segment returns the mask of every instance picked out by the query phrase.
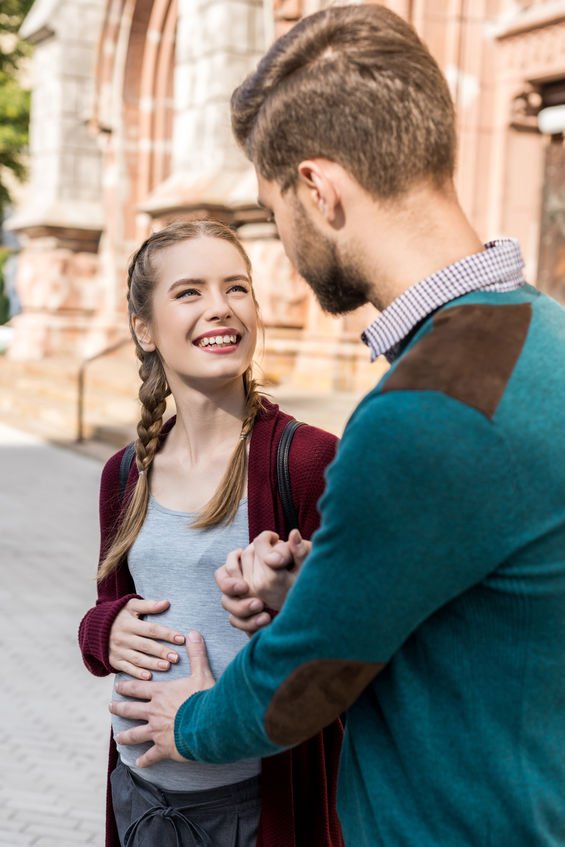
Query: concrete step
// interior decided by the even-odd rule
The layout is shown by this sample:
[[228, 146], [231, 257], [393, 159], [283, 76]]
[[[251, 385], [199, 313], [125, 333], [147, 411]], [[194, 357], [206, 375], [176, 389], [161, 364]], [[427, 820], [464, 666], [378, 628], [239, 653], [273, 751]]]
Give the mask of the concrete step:
[[[71, 360], [55, 359], [31, 362], [17, 362], [0, 355], [0, 420], [26, 429], [46, 438], [60, 442], [75, 440], [78, 432], [79, 397], [79, 363]], [[139, 404], [137, 398], [138, 377], [136, 364], [131, 358], [116, 354], [105, 361], [100, 360], [90, 363], [85, 375], [83, 397], [83, 434], [88, 438], [94, 433], [110, 433], [108, 440], [122, 444], [129, 440], [138, 418]]]

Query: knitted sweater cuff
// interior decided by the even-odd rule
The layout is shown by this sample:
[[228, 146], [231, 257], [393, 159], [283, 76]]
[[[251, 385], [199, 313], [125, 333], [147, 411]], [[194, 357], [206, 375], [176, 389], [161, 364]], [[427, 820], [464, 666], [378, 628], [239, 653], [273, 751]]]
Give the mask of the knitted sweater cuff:
[[109, 639], [112, 626], [116, 617], [129, 600], [135, 598], [142, 599], [139, 594], [132, 593], [111, 601], [105, 601], [90, 609], [82, 620], [79, 629], [79, 642], [81, 649], [84, 663], [89, 671], [96, 676], [104, 676], [116, 671], [111, 666], [109, 660]]

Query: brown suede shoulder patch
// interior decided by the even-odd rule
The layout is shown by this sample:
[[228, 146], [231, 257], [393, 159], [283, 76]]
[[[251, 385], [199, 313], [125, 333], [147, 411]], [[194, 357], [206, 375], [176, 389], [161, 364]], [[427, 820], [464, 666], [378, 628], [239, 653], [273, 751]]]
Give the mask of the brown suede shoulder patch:
[[471, 304], [454, 307], [441, 311], [434, 316], [432, 330], [414, 345], [402, 359], [382, 388], [382, 393], [405, 390], [441, 392], [476, 409], [487, 417], [492, 418], [502, 397], [525, 341], [531, 320], [532, 311], [529, 303], [498, 306]]
[[354, 702], [371, 681], [385, 665], [380, 663], [324, 659], [309, 662], [296, 669], [284, 682], [276, 692], [269, 706], [264, 721], [267, 734], [274, 743], [284, 746], [294, 745], [311, 737], [334, 720]]

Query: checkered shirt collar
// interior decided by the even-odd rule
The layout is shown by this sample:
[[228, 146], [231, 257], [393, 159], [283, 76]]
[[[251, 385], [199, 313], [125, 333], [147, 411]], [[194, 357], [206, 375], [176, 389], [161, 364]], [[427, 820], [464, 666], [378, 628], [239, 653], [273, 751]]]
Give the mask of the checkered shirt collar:
[[430, 314], [445, 304], [465, 294], [475, 291], [487, 291], [504, 292], [518, 288], [525, 284], [522, 272], [524, 263], [517, 239], [502, 238], [485, 243], [485, 250], [467, 257], [440, 270], [412, 286], [392, 302], [364, 332], [361, 337], [371, 350], [371, 362], [383, 354], [391, 363], [399, 352], [403, 341], [418, 324]]

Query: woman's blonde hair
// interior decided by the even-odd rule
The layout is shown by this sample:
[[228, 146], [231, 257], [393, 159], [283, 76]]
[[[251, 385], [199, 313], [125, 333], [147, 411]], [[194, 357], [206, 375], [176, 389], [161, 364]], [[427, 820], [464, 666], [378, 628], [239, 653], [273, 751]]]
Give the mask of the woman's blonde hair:
[[[239, 239], [229, 227], [217, 221], [199, 220], [174, 223], [149, 236], [132, 257], [128, 271], [128, 308], [130, 329], [140, 363], [139, 373], [141, 380], [139, 395], [141, 410], [135, 445], [135, 459], [138, 471], [138, 478], [118, 528], [98, 570], [98, 581], [103, 580], [124, 561], [138, 534], [145, 519], [149, 500], [149, 474], [160, 440], [167, 397], [171, 393], [158, 350], [147, 352], [142, 349], [133, 330], [133, 316], [138, 316], [145, 324], [150, 324], [152, 316], [152, 298], [156, 276], [152, 263], [153, 254], [177, 242], [203, 237], [224, 239], [235, 247], [243, 259], [251, 280], [251, 263]], [[250, 366], [243, 376], [246, 404], [241, 434], [218, 488], [191, 526], [198, 528], [210, 527], [233, 520], [245, 488], [247, 469], [247, 456], [246, 443], [263, 402]]]

